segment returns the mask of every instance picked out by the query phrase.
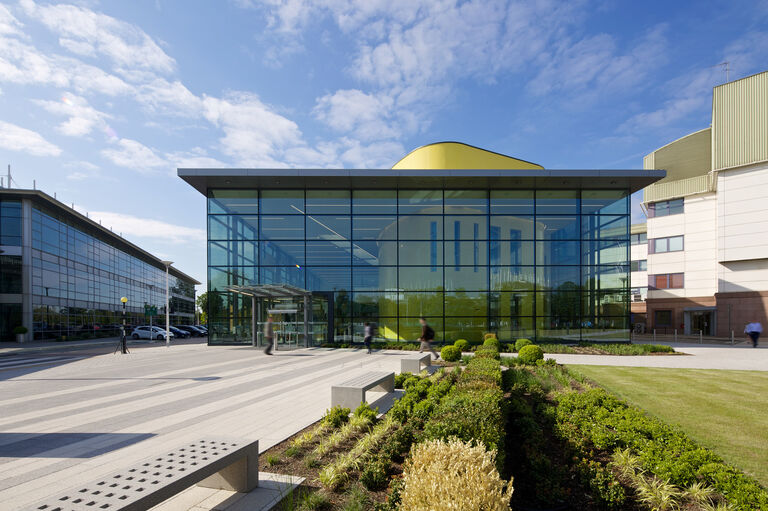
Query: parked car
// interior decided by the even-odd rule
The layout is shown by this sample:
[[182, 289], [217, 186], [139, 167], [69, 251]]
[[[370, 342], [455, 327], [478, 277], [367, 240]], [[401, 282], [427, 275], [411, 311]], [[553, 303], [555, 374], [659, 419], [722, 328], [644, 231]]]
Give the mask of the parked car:
[[190, 333], [184, 330], [182, 330], [173, 326], [170, 326], [170, 330], [176, 338], [180, 338], [185, 339], [191, 337]]
[[200, 335], [205, 336], [208, 334], [207, 329], [198, 325], [195, 325], [191, 327], [193, 328], [200, 332]]
[[196, 328], [201, 329], [207, 336], [208, 332], [208, 327], [205, 325], [194, 325]]
[[[159, 327], [155, 326], [138, 326], [133, 329], [131, 336], [134, 339], [145, 339], [166, 340], [166, 334], [165, 330]], [[173, 332], [170, 332], [170, 337], [173, 338], [174, 336]]]
[[187, 332], [191, 334], [192, 337], [198, 337], [203, 335], [201, 331], [189, 325], [176, 325], [176, 328], [178, 328]]

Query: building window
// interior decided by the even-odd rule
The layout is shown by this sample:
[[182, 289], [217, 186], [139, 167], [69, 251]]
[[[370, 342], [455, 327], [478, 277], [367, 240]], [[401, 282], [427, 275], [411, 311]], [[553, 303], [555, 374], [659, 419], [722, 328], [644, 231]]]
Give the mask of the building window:
[[648, 288], [646, 287], [638, 287], [636, 288], [632, 288], [630, 292], [632, 302], [641, 302], [646, 301]]
[[680, 289], [684, 287], [684, 282], [683, 273], [674, 273], [668, 274], [649, 275], [649, 289]]
[[672, 310], [654, 310], [654, 323], [656, 327], [668, 327], [672, 326]]
[[635, 261], [631, 261], [631, 272], [646, 271], [647, 271], [647, 260], [633, 260]]
[[22, 215], [21, 202], [19, 201], [5, 200], [0, 202], [0, 245], [21, 246]]
[[631, 234], [630, 236], [630, 240], [632, 245], [646, 244], [647, 242], [647, 233], [643, 232], [644, 233]]
[[649, 253], [653, 254], [671, 252], [682, 251], [684, 248], [683, 235], [677, 236], [651, 239], [649, 246]]
[[430, 222], [430, 272], [436, 272], [437, 270], [437, 222]]
[[22, 293], [22, 256], [14, 256], [0, 255], [0, 293], [18, 294]]
[[648, 209], [648, 218], [660, 217], [678, 214], [682, 214], [684, 211], [684, 198], [666, 201], [662, 201], [649, 204]]

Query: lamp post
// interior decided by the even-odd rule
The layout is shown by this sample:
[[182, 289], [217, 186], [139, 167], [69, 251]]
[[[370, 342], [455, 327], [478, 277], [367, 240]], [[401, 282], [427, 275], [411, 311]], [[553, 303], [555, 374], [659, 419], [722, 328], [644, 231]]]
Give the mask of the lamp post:
[[165, 305], [166, 321], [166, 347], [169, 347], [170, 333], [169, 298], [169, 267], [174, 263], [171, 261], [162, 261], [166, 268], [166, 301]]
[[121, 354], [127, 354], [126, 335], [125, 329], [126, 325], [125, 322], [126, 304], [128, 300], [127, 297], [121, 297], [122, 309], [122, 318], [121, 341]]

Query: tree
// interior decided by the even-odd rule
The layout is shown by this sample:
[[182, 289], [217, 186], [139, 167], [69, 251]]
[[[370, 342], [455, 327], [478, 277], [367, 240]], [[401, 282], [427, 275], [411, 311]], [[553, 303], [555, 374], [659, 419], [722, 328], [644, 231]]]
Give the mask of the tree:
[[208, 293], [204, 292], [197, 297], [196, 302], [197, 307], [200, 311], [200, 324], [207, 324], [208, 317]]

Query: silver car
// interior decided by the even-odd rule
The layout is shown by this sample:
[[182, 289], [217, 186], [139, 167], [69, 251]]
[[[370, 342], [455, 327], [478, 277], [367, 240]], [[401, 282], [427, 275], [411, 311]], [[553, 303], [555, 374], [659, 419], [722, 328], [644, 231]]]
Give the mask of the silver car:
[[[165, 329], [155, 326], [140, 326], [134, 328], [130, 336], [134, 339], [146, 339], [165, 340], [166, 336], [166, 332]], [[174, 338], [173, 332], [170, 332], [170, 338]]]

